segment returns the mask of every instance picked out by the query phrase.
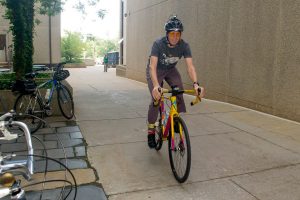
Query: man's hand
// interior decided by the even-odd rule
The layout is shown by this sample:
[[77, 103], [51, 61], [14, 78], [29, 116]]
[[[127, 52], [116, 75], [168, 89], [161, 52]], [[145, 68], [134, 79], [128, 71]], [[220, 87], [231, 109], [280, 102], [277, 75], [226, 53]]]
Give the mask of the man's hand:
[[[194, 83], [193, 86], [195, 91], [195, 95], [200, 96], [198, 97], [203, 98], [205, 95], [205, 90], [202, 86], [201, 88], [198, 83]], [[200, 90], [200, 94], [199, 92]]]
[[155, 86], [152, 91], [152, 95], [155, 100], [159, 100], [161, 97], [161, 87], [159, 86]]

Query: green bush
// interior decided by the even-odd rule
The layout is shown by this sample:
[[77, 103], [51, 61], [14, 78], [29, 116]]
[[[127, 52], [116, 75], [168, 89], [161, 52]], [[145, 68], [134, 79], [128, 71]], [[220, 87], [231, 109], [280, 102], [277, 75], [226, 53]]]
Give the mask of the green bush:
[[[15, 73], [0, 73], [0, 90], [10, 90], [12, 85], [15, 81], [16, 80], [16, 76]], [[52, 77], [52, 73], [41, 73], [39, 72], [36, 78], [37, 85], [42, 83], [46, 81], [44, 80], [50, 80]]]

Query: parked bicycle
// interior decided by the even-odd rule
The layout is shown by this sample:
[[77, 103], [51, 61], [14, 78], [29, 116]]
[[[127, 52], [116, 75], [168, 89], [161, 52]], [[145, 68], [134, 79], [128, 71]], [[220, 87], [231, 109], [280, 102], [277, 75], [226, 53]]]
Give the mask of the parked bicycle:
[[[56, 68], [51, 80], [49, 80], [37, 86], [35, 78], [38, 72], [29, 73], [25, 75], [26, 80], [24, 83], [24, 88], [19, 96], [16, 100], [14, 106], [14, 110], [18, 113], [25, 113], [24, 117], [23, 117], [18, 120], [24, 121], [29, 127], [32, 133], [36, 132], [42, 125], [43, 123], [42, 119], [46, 116], [52, 116], [52, 109], [53, 95], [56, 90], [57, 94], [57, 99], [59, 108], [63, 116], [67, 119], [73, 118], [74, 114], [74, 104], [72, 95], [70, 91], [61, 81], [65, 80], [70, 74], [68, 70], [63, 69], [65, 63], [59, 63]], [[44, 87], [51, 85], [51, 89], [47, 89], [45, 96], [44, 98], [39, 90]]]
[[[29, 130], [26, 124], [18, 121], [14, 121], [17, 115], [14, 111], [12, 111], [0, 116], [0, 140], [7, 140], [5, 141], [15, 140], [24, 133], [28, 151], [27, 155], [22, 155], [10, 154], [4, 155], [0, 151], [0, 199], [10, 195], [10, 199], [15, 200], [26, 200], [26, 197], [24, 188], [36, 185], [43, 184], [51, 182], [62, 182], [67, 183], [71, 186], [69, 192], [64, 195], [65, 185], [62, 189], [60, 194], [59, 199], [67, 199], [71, 193], [71, 191], [75, 188], [74, 199], [76, 199], [77, 193], [77, 184], [75, 178], [73, 174], [68, 167], [59, 161], [49, 157], [40, 155], [34, 155], [34, 149], [32, 143], [31, 135]], [[16, 179], [16, 175], [21, 175], [28, 181], [32, 181], [32, 176], [34, 173], [34, 161], [33, 157], [43, 158], [46, 159], [46, 162], [44, 174], [44, 181], [34, 182], [24, 186], [21, 185], [21, 181]], [[65, 179], [65, 180], [60, 179], [46, 180], [47, 168], [48, 164], [48, 160], [54, 161], [59, 164], [67, 170], [73, 179], [73, 183]], [[27, 157], [27, 160], [13, 160], [11, 159], [17, 156]], [[11, 130], [17, 131], [20, 130], [18, 135]], [[41, 192], [40, 199], [42, 199], [43, 189]], [[46, 152], [46, 149], [43, 150]], [[65, 178], [67, 177], [65, 174]]]
[[[159, 102], [158, 101], [153, 104], [159, 106], [159, 120], [155, 124], [155, 135], [156, 145], [155, 149], [158, 151], [160, 150], [164, 141], [168, 140], [168, 145], [169, 159], [172, 171], [174, 175], [176, 180], [180, 183], [185, 182], [189, 176], [191, 164], [191, 147], [188, 130], [186, 125], [184, 121], [180, 116], [177, 110], [177, 105], [176, 96], [183, 93], [192, 94], [196, 92], [193, 90], [181, 90], [177, 87], [173, 87], [170, 90], [161, 88], [162, 96]], [[192, 106], [201, 101], [201, 97], [197, 96], [191, 103]], [[172, 94], [169, 97], [165, 96], [168, 93]], [[166, 108], [169, 107], [169, 109]]]
[[30, 132], [26, 124], [22, 122], [14, 121], [13, 119], [17, 113], [12, 112], [8, 112], [0, 117], [0, 140], [12, 140], [18, 138], [18, 134], [13, 134], [8, 127], [15, 126], [19, 128], [25, 134], [26, 142], [28, 150], [28, 155], [27, 160], [15, 160], [11, 161], [12, 158], [16, 156], [15, 154], [10, 154], [3, 156], [1, 153], [0, 158], [0, 176], [1, 174], [0, 182], [6, 186], [10, 185], [10, 187], [0, 188], [0, 198], [11, 194], [11, 199], [21, 200], [25, 198], [25, 191], [21, 188], [20, 181], [16, 181], [14, 177], [16, 175], [22, 175], [26, 180], [30, 180], [33, 173], [33, 168], [34, 160], [32, 155], [34, 154]]

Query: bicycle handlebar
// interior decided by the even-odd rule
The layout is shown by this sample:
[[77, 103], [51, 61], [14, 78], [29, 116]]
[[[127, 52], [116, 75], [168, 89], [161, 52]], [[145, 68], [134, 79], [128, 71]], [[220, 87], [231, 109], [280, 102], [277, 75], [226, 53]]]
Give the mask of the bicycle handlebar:
[[15, 111], [13, 110], [10, 111], [6, 113], [1, 116], [0, 117], [0, 121], [7, 121], [5, 120], [10, 119], [17, 115]]
[[[188, 94], [194, 94], [195, 92], [195, 90], [181, 90], [178, 88], [174, 87], [171, 89], [159, 88], [159, 92], [160, 90], [161, 94], [168, 93], [172, 94], [172, 96], [176, 96], [176, 95], [185, 93]], [[198, 94], [195, 98], [190, 104], [192, 106], [200, 102], [201, 102], [201, 98]], [[157, 100], [153, 102], [154, 107], [155, 106], [158, 106], [160, 100]], [[199, 95], [201, 93], [201, 89], [199, 87], [198, 91]]]
[[61, 62], [57, 64], [56, 67], [56, 71], [62, 70], [64, 66], [66, 63], [67, 62]]
[[[26, 73], [25, 75], [25, 79], [34, 79], [39, 73], [39, 71], [44, 71], [50, 69], [47, 67], [43, 67], [39, 69], [37, 69], [29, 73]], [[62, 70], [63, 68], [66, 63], [67, 62], [62, 62], [58, 63], [55, 67], [55, 70], [58, 71]]]
[[[34, 151], [33, 149], [31, 137], [30, 132], [26, 124], [22, 122], [12, 120], [14, 119], [12, 118], [16, 115], [14, 111], [12, 111], [5, 114], [0, 117], [0, 140], [10, 140], [18, 138], [18, 134], [14, 134], [9, 130], [7, 129], [7, 125], [11, 125], [19, 127], [23, 132], [25, 136], [28, 150], [28, 155], [33, 155]], [[25, 179], [30, 180], [31, 176], [33, 173], [33, 163], [34, 161], [32, 156], [28, 156], [28, 158], [26, 161], [20, 160], [22, 161], [9, 161], [3, 162], [9, 157], [2, 157], [1, 155], [0, 164], [0, 174], [2, 174], [9, 171], [13, 171], [21, 173], [24, 177]], [[5, 120], [9, 119], [9, 121]]]

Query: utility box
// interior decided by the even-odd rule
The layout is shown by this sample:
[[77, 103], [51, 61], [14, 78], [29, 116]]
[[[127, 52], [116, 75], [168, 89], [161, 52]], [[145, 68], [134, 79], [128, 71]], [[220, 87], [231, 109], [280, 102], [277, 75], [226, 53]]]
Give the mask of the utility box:
[[115, 68], [119, 63], [119, 52], [109, 52], [108, 54], [107, 52], [108, 60], [108, 66], [111, 67]]

